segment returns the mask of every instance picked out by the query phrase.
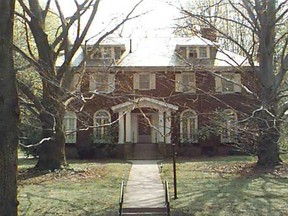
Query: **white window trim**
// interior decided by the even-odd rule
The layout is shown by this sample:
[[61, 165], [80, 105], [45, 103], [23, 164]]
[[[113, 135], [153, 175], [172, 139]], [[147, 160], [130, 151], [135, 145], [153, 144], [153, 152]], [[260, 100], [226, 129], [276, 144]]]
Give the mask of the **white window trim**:
[[[77, 128], [77, 117], [76, 113], [71, 111], [67, 111], [64, 116], [63, 123], [64, 123], [65, 135], [65, 143], [76, 143], [77, 137], [77, 132], [76, 134]], [[65, 119], [69, 119], [73, 120], [73, 128], [66, 129], [67, 127]]]
[[[226, 121], [225, 124], [226, 128], [224, 128], [228, 131], [228, 135], [229, 136], [225, 137], [222, 132], [220, 138], [221, 139], [221, 143], [231, 143], [235, 141], [235, 137], [230, 132], [232, 131], [228, 130], [231, 128], [229, 127], [228, 129], [228, 122], [232, 122], [230, 121]], [[233, 117], [233, 120], [231, 120], [235, 122], [230, 125], [231, 126], [233, 126], [233, 124], [235, 125], [236, 120], [237, 122], [237, 114], [234, 110], [228, 109], [224, 110], [224, 113], [231, 114], [232, 114], [231, 117]]]
[[99, 110], [94, 113], [93, 120], [93, 127], [94, 125], [93, 132], [93, 137], [94, 137], [93, 141], [96, 142], [107, 142], [107, 140], [103, 139], [104, 140], [97, 139], [96, 136], [97, 129], [99, 129], [99, 126], [101, 131], [101, 135], [104, 135], [105, 130], [105, 126], [106, 128], [110, 126], [111, 125], [99, 125], [101, 126], [97, 125], [96, 122], [97, 124], [96, 118], [97, 120], [97, 114], [101, 112], [103, 112], [107, 114], [108, 118], [107, 121], [108, 119], [108, 124], [112, 123], [111, 122], [111, 116], [109, 111], [105, 110], [101, 109], [103, 110]]
[[[142, 90], [140, 91], [151, 90], [156, 89], [156, 74], [152, 73], [135, 73], [133, 76], [133, 89]], [[140, 88], [140, 75], [145, 75], [149, 76], [149, 88]]]
[[[194, 45], [196, 46], [179, 46], [178, 50], [179, 49], [184, 47], [185, 49], [186, 47], [186, 53], [184, 57], [187, 59], [207, 59], [211, 58], [210, 47], [209, 45], [205, 46], [200, 46]], [[207, 55], [206, 57], [200, 57], [200, 47], [203, 48], [201, 47], [206, 47]], [[197, 57], [198, 58], [189, 58], [190, 49], [196, 49]]]
[[[223, 73], [219, 74], [220, 76], [215, 75], [215, 91], [219, 93], [229, 94], [230, 93], [241, 93], [242, 90], [241, 85], [241, 74], [237, 73], [232, 73], [232, 72], [230, 73]], [[228, 91], [224, 90], [222, 84], [222, 80], [225, 79], [225, 75], [233, 75], [233, 81], [232, 79], [233, 87], [233, 91]]]
[[[178, 92], [195, 93], [196, 93], [196, 76], [194, 72], [183, 72], [181, 73], [176, 73], [175, 76], [175, 91]], [[193, 83], [190, 83], [191, 87], [189, 90], [190, 91], [184, 91], [183, 79], [183, 75], [192, 75], [193, 77]]]
[[[89, 79], [89, 91], [93, 92], [106, 93], [110, 93], [114, 91], [115, 89], [115, 74], [102, 72], [100, 72], [96, 73], [90, 74]], [[101, 90], [103, 91], [97, 90], [97, 75], [99, 74], [104, 74], [108, 76], [107, 78], [108, 80], [106, 90]]]
[[[191, 119], [193, 118], [195, 120], [194, 123], [194, 128], [197, 133], [198, 129], [198, 117], [197, 113], [194, 110], [190, 109], [186, 109], [188, 110], [184, 110], [180, 115], [180, 139], [181, 143], [187, 142], [186, 141], [183, 136], [183, 131], [184, 131], [183, 127], [184, 127], [182, 120], [184, 115], [188, 112], [194, 113], [193, 114], [193, 115]], [[196, 135], [193, 140], [189, 140], [189, 142], [194, 143], [198, 143], [198, 139]], [[189, 131], [189, 134], [187, 135], [191, 136], [190, 131], [190, 124], [188, 124], [187, 127], [188, 127], [187, 131]]]

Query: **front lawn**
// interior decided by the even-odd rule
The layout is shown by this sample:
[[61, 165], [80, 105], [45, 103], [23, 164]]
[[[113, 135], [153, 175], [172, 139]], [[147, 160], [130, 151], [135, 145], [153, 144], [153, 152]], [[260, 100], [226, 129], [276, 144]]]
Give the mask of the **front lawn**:
[[36, 161], [31, 159], [19, 159], [18, 199], [20, 203], [19, 208], [19, 215], [31, 216], [40, 215], [38, 216], [47, 215], [76, 216], [105, 215], [107, 211], [111, 211], [117, 212], [120, 187], [122, 178], [127, 179], [130, 170], [131, 164], [125, 162], [115, 161], [69, 161], [69, 169], [53, 172], [37, 172], [28, 168], [33, 167]]
[[222, 216], [241, 215], [245, 216], [266, 215], [281, 216], [288, 215], [288, 170], [287, 159], [285, 165], [272, 170], [260, 170], [254, 168], [255, 158], [251, 157], [245, 157], [235, 156], [233, 157], [217, 157], [188, 160], [182, 159], [177, 159], [177, 181], [178, 199], [174, 200], [172, 161], [163, 162], [162, 175], [163, 180], [168, 180], [170, 184], [171, 208], [181, 212], [185, 215], [206, 216]]

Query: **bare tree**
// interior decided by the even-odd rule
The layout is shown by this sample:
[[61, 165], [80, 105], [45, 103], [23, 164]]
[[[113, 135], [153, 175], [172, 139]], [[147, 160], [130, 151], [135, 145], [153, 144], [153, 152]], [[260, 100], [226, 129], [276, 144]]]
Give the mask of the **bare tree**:
[[16, 87], [16, 78], [15, 74], [12, 54], [13, 40], [13, 26], [14, 18], [13, 20], [14, 13], [15, 1], [10, 1], [0, 0], [0, 11], [1, 15], [0, 22], [0, 72], [0, 186], [0, 212], [4, 215], [17, 215], [17, 208], [18, 204], [17, 197], [17, 178], [16, 180], [17, 163], [18, 130], [17, 132], [19, 115], [18, 106], [18, 99]]
[[[287, 83], [285, 79], [288, 68], [288, 52], [287, 47], [288, 43], [287, 22], [288, 15], [287, 0], [283, 1], [275, 1], [257, 0], [251, 1], [243, 0], [239, 1], [225, 0], [219, 0], [214, 3], [219, 7], [225, 7], [229, 6], [235, 15], [235, 17], [229, 17], [206, 13], [199, 13], [182, 8], [181, 10], [184, 16], [194, 19], [216, 31], [219, 37], [229, 40], [230, 44], [236, 45], [246, 57], [252, 68], [247, 72], [238, 67], [242, 74], [249, 73], [255, 76], [256, 91], [253, 92], [256, 106], [246, 119], [247, 121], [253, 119], [257, 124], [259, 134], [257, 142], [257, 152], [258, 160], [257, 164], [261, 166], [274, 166], [280, 163], [278, 140], [280, 136], [280, 126], [288, 107], [287, 98]], [[215, 18], [242, 28], [249, 33], [243, 36], [249, 37], [249, 41], [243, 44], [232, 35], [220, 26], [210, 21]], [[282, 31], [278, 30], [282, 27]]]
[[[80, 81], [84, 72], [85, 55], [77, 65], [73, 65], [74, 58], [78, 55], [82, 45], [96, 15], [99, 7], [100, 0], [86, 0], [81, 3], [74, 1], [76, 8], [75, 13], [68, 18], [64, 17], [58, 0], [55, 1], [59, 18], [61, 24], [55, 37], [50, 41], [45, 27], [45, 23], [50, 6], [51, 0], [48, 0], [43, 10], [38, 0], [30, 0], [28, 5], [24, 0], [18, 0], [25, 14], [18, 14], [25, 22], [29, 27], [36, 45], [38, 55], [34, 55], [31, 51], [27, 53], [15, 46], [17, 51], [23, 55], [37, 70], [41, 78], [43, 89], [42, 98], [39, 100], [28, 87], [19, 81], [19, 86], [21, 90], [33, 103], [34, 108], [39, 112], [39, 116], [42, 126], [44, 142], [39, 145], [39, 159], [36, 167], [42, 169], [57, 169], [66, 165], [65, 152], [65, 137], [63, 129], [63, 119], [67, 102], [75, 96], [76, 86]], [[95, 44], [95, 49], [103, 39], [111, 34], [127, 21], [133, 18], [132, 15], [135, 10], [142, 1], [139, 1], [126, 16], [126, 17], [109, 30], [101, 35]], [[69, 41], [69, 36], [73, 25], [77, 26], [75, 38]], [[84, 14], [89, 14], [88, 20], [82, 29], [82, 18]], [[63, 62], [56, 68], [56, 60], [62, 57]], [[27, 37], [27, 43], [30, 43], [31, 39]]]

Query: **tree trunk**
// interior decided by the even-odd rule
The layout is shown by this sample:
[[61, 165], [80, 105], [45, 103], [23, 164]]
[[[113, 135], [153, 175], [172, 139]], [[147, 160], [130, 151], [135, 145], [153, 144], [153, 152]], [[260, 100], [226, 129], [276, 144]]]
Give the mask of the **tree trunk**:
[[63, 119], [65, 112], [64, 106], [59, 96], [59, 89], [50, 84], [48, 88], [46, 83], [43, 89], [43, 106], [47, 109], [40, 114], [40, 118], [42, 125], [43, 135], [43, 139], [48, 138], [49, 140], [43, 142], [43, 144], [39, 146], [39, 158], [37, 163], [36, 168], [44, 170], [51, 170], [60, 169], [67, 165], [66, 161], [65, 150], [65, 137], [63, 127]]
[[259, 135], [257, 154], [258, 159], [257, 164], [258, 166], [273, 167], [277, 166], [277, 165], [281, 164], [281, 160], [279, 155], [279, 151], [278, 140], [280, 136], [280, 132], [279, 123], [278, 125], [274, 117], [272, 116], [264, 110], [259, 113], [258, 119]]
[[17, 215], [17, 208], [18, 204], [17, 197], [17, 157], [18, 135], [18, 127], [19, 115], [18, 98], [16, 86], [16, 79], [12, 54], [13, 36], [13, 21], [15, 1], [8, 1], [0, 0], [0, 12], [1, 16], [0, 23], [0, 214], [12, 216]]

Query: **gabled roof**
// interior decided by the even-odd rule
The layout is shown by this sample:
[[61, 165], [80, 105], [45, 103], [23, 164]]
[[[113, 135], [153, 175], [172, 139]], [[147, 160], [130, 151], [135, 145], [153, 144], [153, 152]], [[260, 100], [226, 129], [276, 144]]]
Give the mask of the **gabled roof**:
[[[76, 66], [80, 65], [84, 58], [84, 54], [82, 48], [79, 48], [76, 52], [72, 59], [71, 63], [71, 67], [78, 67]], [[60, 52], [58, 57], [56, 61], [56, 67], [60, 67], [64, 62], [65, 59], [64, 52]]]
[[[102, 45], [119, 46], [126, 46], [127, 48], [129, 41], [129, 39], [125, 38], [113, 37], [109, 37], [105, 38], [100, 44]], [[100, 39], [98, 37], [94, 37], [96, 38], [89, 39], [86, 44], [92, 46]]]
[[[218, 45], [206, 39], [199, 36], [195, 36], [187, 38], [177, 38], [173, 37], [161, 38], [119, 38], [109, 37], [105, 39], [101, 42], [101, 45], [108, 45], [115, 46], [117, 45], [126, 47], [126, 50], [121, 59], [116, 66], [120, 67], [133, 67], [190, 67], [194, 65], [189, 64], [181, 59], [177, 55], [175, 51], [177, 47], [182, 46], [216, 46]], [[208, 64], [203, 62], [204, 66], [215, 67], [225, 67], [250, 66], [246, 58], [244, 57], [226, 50], [219, 49], [219, 51], [217, 51], [216, 58]], [[79, 49], [76, 54], [72, 61], [72, 66], [76, 66], [80, 64], [83, 59], [83, 50]], [[59, 66], [64, 62], [64, 57], [62, 54], [57, 60], [57, 66]], [[96, 43], [96, 39], [90, 39], [87, 44], [92, 45]]]
[[172, 111], [174, 111], [178, 110], [178, 106], [165, 102], [156, 99], [144, 97], [140, 97], [142, 98], [137, 98], [111, 107], [112, 111], [115, 112], [123, 111], [132, 110], [139, 108], [152, 108], [160, 110], [164, 110], [168, 109]]
[[[204, 38], [198, 36], [194, 36], [189, 38], [149, 38], [139, 39], [141, 38], [132, 39], [132, 53], [128, 52], [130, 48], [126, 48], [126, 52], [122, 60], [119, 64], [120, 67], [186, 67], [191, 65], [181, 59], [177, 55], [175, 51], [177, 47], [182, 46], [215, 46], [218, 45]], [[210, 67], [222, 67], [233, 66], [233, 67], [241, 65], [242, 66], [249, 66], [248, 61], [244, 57], [228, 51], [226, 50], [222, 50], [217, 52], [216, 57], [211, 63]], [[205, 62], [205, 66], [209, 66]]]

